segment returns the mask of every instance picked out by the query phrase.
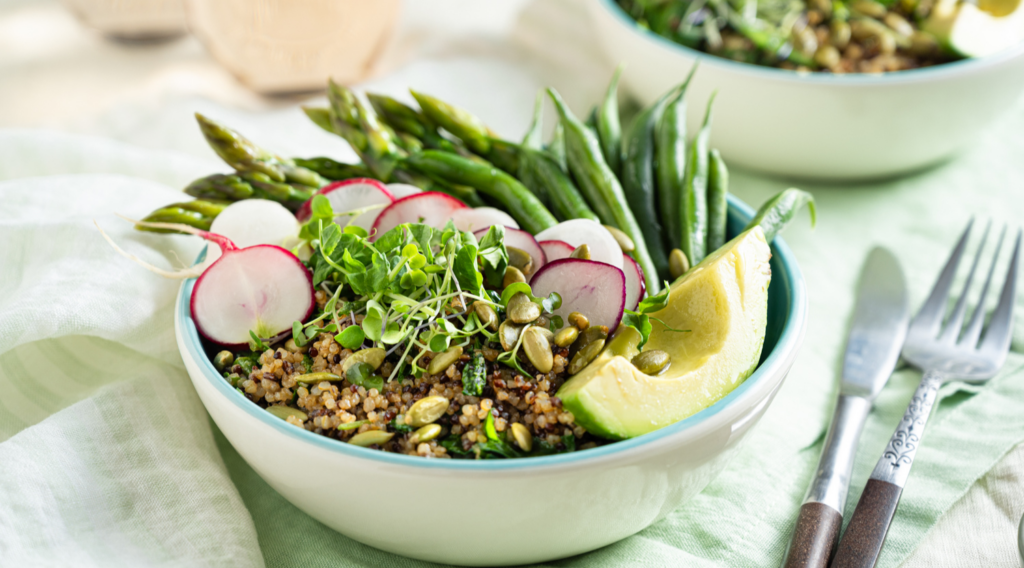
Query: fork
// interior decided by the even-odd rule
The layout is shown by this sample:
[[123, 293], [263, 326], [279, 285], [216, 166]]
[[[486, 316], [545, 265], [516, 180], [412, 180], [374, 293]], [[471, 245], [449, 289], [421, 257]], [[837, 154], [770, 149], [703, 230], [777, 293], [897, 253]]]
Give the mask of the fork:
[[1006, 232], [1005, 227], [1001, 233], [994, 256], [976, 306], [966, 327], [963, 324], [967, 309], [967, 296], [991, 227], [991, 222], [986, 228], [962, 291], [944, 325], [947, 303], [955, 274], [960, 263], [973, 223], [972, 219], [960, 238], [925, 303], [910, 324], [902, 352], [904, 360], [923, 371], [923, 377], [902, 419], [870, 476], [847, 528], [838, 546], [831, 568], [870, 568], [875, 566], [898, 504], [940, 386], [954, 379], [981, 383], [993, 377], [1004, 363], [1009, 351], [1021, 236], [1019, 231], [1000, 296], [982, 339], [985, 312], [984, 305]]

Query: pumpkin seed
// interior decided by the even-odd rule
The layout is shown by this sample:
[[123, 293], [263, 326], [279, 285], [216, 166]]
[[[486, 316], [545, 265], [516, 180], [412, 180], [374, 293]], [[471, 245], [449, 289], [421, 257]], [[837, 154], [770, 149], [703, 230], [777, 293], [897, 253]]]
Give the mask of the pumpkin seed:
[[579, 334], [578, 338], [570, 347], [570, 358], [574, 357], [577, 353], [595, 341], [602, 340], [606, 340], [608, 336], [607, 328], [603, 326], [590, 326]]
[[577, 352], [571, 361], [568, 369], [569, 373], [574, 375], [582, 370], [592, 361], [598, 356], [605, 346], [605, 339], [599, 339], [588, 344]]
[[514, 439], [521, 449], [528, 452], [532, 450], [532, 436], [527, 427], [520, 423], [513, 423], [511, 426], [511, 432]]
[[410, 438], [410, 442], [413, 444], [418, 444], [422, 442], [427, 442], [438, 437], [442, 430], [441, 426], [437, 424], [429, 424], [422, 427], [415, 431]]
[[381, 430], [370, 430], [354, 435], [347, 443], [362, 447], [367, 447], [373, 445], [385, 445], [395, 434]]
[[504, 351], [511, 351], [518, 341], [519, 337], [523, 330], [523, 326], [515, 324], [509, 320], [505, 320], [499, 327], [498, 333], [500, 342]]
[[438, 354], [432, 358], [427, 368], [428, 375], [436, 375], [442, 373], [458, 360], [463, 355], [463, 348], [460, 346], [452, 346], [443, 352]]
[[554, 335], [554, 343], [560, 347], [566, 347], [572, 344], [577, 338], [579, 334], [579, 329], [574, 326], [567, 326]]
[[886, 14], [883, 20], [886, 25], [891, 29], [902, 36], [909, 37], [914, 33], [914, 29], [910, 23], [904, 18], [895, 12]]
[[554, 339], [554, 334], [549, 328], [540, 325], [538, 322], [534, 322], [533, 326], [547, 339], [549, 343], [553, 343]]
[[234, 354], [227, 350], [217, 353], [213, 360], [213, 364], [218, 371], [222, 371], [234, 363]]
[[678, 278], [687, 272], [690, 268], [690, 264], [686, 255], [682, 250], [677, 248], [672, 250], [669, 256], [669, 268], [670, 276], [673, 280]]
[[670, 364], [671, 358], [667, 352], [660, 350], [644, 351], [635, 356], [631, 361], [636, 368], [647, 375], [656, 375], [660, 373]]
[[843, 49], [848, 45], [851, 38], [851, 30], [850, 26], [847, 22], [839, 20], [833, 20], [830, 25], [830, 43], [838, 49]]
[[297, 418], [301, 421], [307, 420], [308, 418], [307, 414], [299, 409], [287, 406], [276, 405], [267, 407], [267, 411], [271, 414], [283, 420], [287, 420], [288, 417], [293, 416]]
[[436, 395], [423, 398], [415, 402], [407, 411], [405, 420], [408, 425], [418, 428], [434, 422], [444, 415], [449, 405], [449, 401], [445, 397]]
[[591, 255], [589, 246], [587, 244], [583, 244], [579, 246], [570, 254], [570, 258], [580, 259], [587, 260], [591, 260]]
[[513, 283], [524, 282], [526, 281], [524, 274], [517, 268], [513, 266], [507, 266], [503, 279], [503, 288], [507, 287]]
[[323, 381], [336, 382], [342, 380], [342, 377], [332, 373], [326, 372], [315, 372], [301, 375], [294, 378], [298, 382], [308, 384], [316, 384]]
[[872, 18], [882, 18], [887, 14], [887, 10], [884, 4], [881, 3], [874, 0], [857, 0], [850, 5], [852, 9]]
[[547, 339], [543, 334], [540, 327], [531, 326], [525, 329], [522, 346], [528, 359], [535, 368], [541, 373], [546, 373], [550, 372], [553, 366], [553, 356], [551, 351], [550, 344]]
[[841, 56], [837, 48], [831, 45], [822, 45], [817, 51], [814, 56], [815, 61], [822, 66], [828, 68], [832, 68], [839, 64]]
[[475, 301], [472, 306], [481, 325], [490, 329], [496, 330], [498, 325], [498, 317], [497, 313], [491, 305], [482, 301]]
[[347, 372], [350, 367], [357, 363], [368, 363], [375, 371], [379, 368], [383, 362], [387, 352], [382, 348], [367, 348], [355, 352], [346, 358], [342, 364], [342, 371]]
[[507, 303], [506, 310], [509, 319], [513, 322], [519, 324], [529, 323], [535, 321], [541, 314], [541, 308], [535, 303], [523, 292], [518, 292], [511, 297]]
[[608, 225], [603, 225], [606, 230], [613, 236], [623, 253], [629, 253], [635, 251], [635, 243], [628, 235], [619, 229]]
[[506, 246], [509, 259], [509, 265], [516, 268], [525, 275], [529, 275], [533, 273], [534, 269], [532, 257], [526, 252], [518, 248]]
[[284, 346], [285, 349], [290, 352], [297, 353], [303, 351], [305, 348], [298, 346], [295, 342], [293, 338], [289, 338], [286, 342]]
[[582, 331], [589, 327], [589, 321], [587, 317], [582, 314], [578, 312], [571, 312], [568, 317], [568, 322]]

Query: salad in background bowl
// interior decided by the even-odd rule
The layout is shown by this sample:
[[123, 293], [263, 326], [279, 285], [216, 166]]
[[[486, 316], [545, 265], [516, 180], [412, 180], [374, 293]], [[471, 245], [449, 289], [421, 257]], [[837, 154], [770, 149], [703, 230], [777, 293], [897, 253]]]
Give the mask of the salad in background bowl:
[[[358, 164], [279, 158], [217, 122], [198, 116], [207, 141], [236, 172], [199, 179], [185, 190], [197, 199], [159, 208], [136, 227], [197, 235], [219, 247], [221, 256], [170, 276], [189, 277], [179, 295], [175, 326], [180, 350], [200, 398], [228, 439], [269, 484], [307, 513], [361, 542], [417, 558], [468, 565], [521, 563], [554, 559], [603, 546], [648, 526], [697, 492], [721, 470], [736, 444], [763, 413], [793, 361], [803, 333], [805, 300], [798, 268], [776, 234], [806, 204], [814, 214], [812, 197], [794, 188], [780, 193], [754, 212], [728, 195], [728, 171], [719, 154], [707, 146], [708, 125], [691, 145], [679, 128], [687, 82], [672, 89], [622, 134], [613, 83], [591, 126], [577, 119], [553, 91], [563, 133], [544, 146], [535, 123], [520, 144], [498, 139], [468, 112], [416, 93], [421, 110], [376, 97], [379, 114], [352, 92], [332, 84], [331, 108], [307, 112], [347, 139], [363, 160]], [[482, 499], [503, 512], [501, 536], [480, 522], [464, 529], [468, 542], [451, 547], [444, 523], [430, 523], [399, 539], [379, 530], [402, 504], [450, 519], [464, 512], [469, 499]], [[573, 539], [535, 522], [540, 516], [572, 529]], [[654, 201], [679, 205], [672, 215], [653, 206]], [[416, 124], [396, 120], [399, 111]]]
[[[806, 16], [816, 3], [788, 2], [772, 36], [738, 33], [744, 22], [712, 16], [694, 30], [691, 39], [660, 35], [651, 29], [674, 35], [659, 24], [643, 26], [613, 0], [588, 3], [597, 36], [610, 62], [627, 66], [622, 79], [628, 91], [645, 103], [652, 101], [701, 61], [691, 88], [695, 101], [707, 100], [717, 90], [714, 143], [731, 163], [777, 176], [839, 181], [868, 180], [909, 173], [940, 162], [970, 148], [984, 132], [1011, 108], [1024, 88], [1024, 13], [1015, 5], [993, 25], [972, 6], [935, 2], [930, 12], [946, 10], [945, 33], [933, 27], [938, 48], [925, 57], [913, 56], [911, 37], [925, 37], [924, 24], [913, 24], [904, 38], [883, 21], [893, 12], [910, 25], [903, 2], [886, 7], [872, 2], [856, 3], [877, 11], [880, 20], [850, 8], [850, 3], [829, 3], [832, 18], [845, 7], [859, 28], [865, 27], [860, 44], [852, 35], [837, 61], [828, 48], [835, 39], [824, 34], [824, 11], [817, 10], [822, 19], [812, 26]], [[690, 107], [689, 129], [695, 131], [703, 118], [699, 108]], [[643, 6], [690, 5], [682, 2], [636, 2]], [[794, 47], [793, 37], [808, 26], [805, 40]], [[718, 35], [710, 45], [706, 39], [712, 26]], [[819, 56], [827, 65], [814, 61], [820, 49], [831, 54]], [[816, 71], [831, 66], [846, 74]], [[847, 57], [850, 49], [861, 52], [861, 57]], [[750, 37], [763, 38], [758, 48]], [[972, 12], [978, 17], [955, 18]], [[902, 27], [893, 16], [892, 26]]]

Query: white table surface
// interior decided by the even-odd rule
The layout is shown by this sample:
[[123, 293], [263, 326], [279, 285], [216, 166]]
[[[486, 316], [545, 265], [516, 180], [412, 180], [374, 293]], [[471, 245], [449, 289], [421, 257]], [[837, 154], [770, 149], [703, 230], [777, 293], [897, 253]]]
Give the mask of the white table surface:
[[[216, 161], [188, 118], [194, 110], [209, 111], [246, 127], [252, 137], [296, 119], [295, 103], [311, 96], [261, 97], [247, 89], [208, 56], [199, 42], [190, 36], [157, 45], [129, 46], [112, 42], [85, 28], [56, 0], [0, 0], [0, 127], [34, 127], [102, 135], [145, 147], [175, 150]], [[574, 9], [573, 0], [564, 0], [540, 6], [522, 0], [486, 3], [456, 0], [407, 0], [398, 30], [367, 81], [376, 90], [399, 95], [417, 77], [451, 76], [452, 92], [435, 94], [466, 105], [467, 84], [477, 95], [471, 107], [500, 133], [518, 137], [531, 112], [534, 93], [542, 85], [553, 85], [578, 104], [598, 99], [611, 68], [602, 60], [584, 17], [570, 32], [548, 33], [544, 25]], [[1024, 444], [1009, 453], [943, 516], [903, 567], [1017, 567], [1021, 562], [1004, 543], [1016, 538], [1018, 519], [1014, 513], [1024, 509], [1024, 448]], [[283, 154], [331, 151], [342, 156], [349, 151], [341, 141], [309, 128], [274, 147]], [[399, 69], [401, 79], [388, 80]]]

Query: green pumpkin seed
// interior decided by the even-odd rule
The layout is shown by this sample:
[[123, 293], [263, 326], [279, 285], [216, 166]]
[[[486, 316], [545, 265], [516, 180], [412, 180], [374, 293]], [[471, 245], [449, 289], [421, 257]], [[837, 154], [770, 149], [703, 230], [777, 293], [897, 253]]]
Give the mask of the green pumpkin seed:
[[598, 356], [605, 346], [605, 339], [599, 339], [588, 344], [577, 352], [575, 356], [571, 360], [568, 371], [573, 375], [581, 371], [592, 361]]
[[541, 308], [535, 303], [523, 292], [518, 292], [511, 297], [507, 303], [506, 310], [508, 317], [513, 323], [522, 324], [533, 322], [541, 316]]
[[627, 234], [617, 228], [607, 225], [603, 225], [606, 230], [613, 236], [623, 253], [629, 253], [635, 251], [635, 243]]
[[670, 277], [674, 280], [686, 273], [690, 268], [689, 260], [686, 255], [682, 250], [677, 248], [672, 250], [669, 256], [669, 269]]
[[550, 372], [553, 366], [553, 356], [551, 350], [550, 344], [540, 329], [534, 326], [530, 326], [524, 332], [522, 347], [525, 352], [528, 359], [535, 368], [541, 373], [546, 373]]
[[518, 341], [523, 329], [523, 325], [518, 325], [506, 319], [499, 327], [498, 332], [499, 339], [503, 349], [506, 351], [511, 351]]
[[585, 348], [590, 344], [598, 340], [602, 341], [606, 340], [608, 336], [607, 329], [603, 326], [590, 326], [579, 334], [578, 338], [570, 347], [570, 358], [574, 357], [580, 351]]
[[350, 367], [357, 363], [367, 363], [376, 371], [382, 364], [386, 355], [386, 351], [382, 348], [369, 348], [356, 351], [345, 359], [342, 364], [342, 371], [347, 372]]
[[509, 265], [516, 268], [525, 275], [529, 275], [533, 273], [534, 269], [532, 257], [526, 252], [518, 248], [506, 246], [509, 259]]
[[299, 347], [295, 342], [293, 338], [289, 338], [285, 343], [284, 348], [288, 351], [293, 353], [297, 353], [303, 351], [304, 349], [303, 347]]
[[312, 384], [316, 384], [323, 381], [334, 382], [341, 381], [342, 377], [332, 373], [326, 372], [316, 372], [300, 375], [294, 378], [298, 383]]
[[513, 438], [522, 450], [529, 452], [532, 448], [532, 440], [533, 438], [527, 427], [520, 423], [513, 423], [511, 426], [511, 431]]
[[234, 354], [227, 350], [217, 353], [213, 360], [213, 364], [218, 371], [222, 371], [234, 363]]
[[427, 368], [428, 375], [436, 375], [445, 371], [461, 357], [464, 349], [460, 346], [452, 346], [443, 352], [438, 354], [432, 358]]
[[410, 439], [410, 442], [415, 445], [423, 442], [427, 442], [438, 437], [442, 430], [441, 426], [437, 424], [429, 424], [420, 428], [413, 433]]
[[373, 445], [385, 445], [395, 434], [381, 430], [369, 430], [358, 434], [349, 439], [348, 443], [356, 446], [365, 447]]
[[503, 288], [507, 287], [513, 283], [524, 282], [526, 281], [524, 274], [517, 268], [513, 266], [508, 266], [506, 269], [503, 280]]
[[850, 5], [852, 9], [872, 18], [883, 18], [887, 13], [887, 9], [884, 4], [881, 3], [874, 0], [857, 0]]
[[499, 322], [497, 313], [491, 305], [482, 301], [475, 301], [472, 306], [481, 325], [490, 329], [496, 330]]
[[849, 44], [851, 37], [851, 30], [850, 26], [847, 22], [838, 20], [833, 20], [830, 25], [830, 43], [838, 49], [843, 49]]
[[554, 339], [554, 333], [552, 332], [546, 327], [540, 325], [536, 321], [533, 325], [545, 338], [549, 343], [553, 343]]
[[283, 420], [287, 420], [288, 417], [293, 416], [302, 421], [309, 419], [306, 413], [296, 408], [287, 406], [276, 405], [267, 407], [267, 411], [271, 414]]
[[434, 422], [446, 413], [450, 402], [445, 397], [436, 395], [423, 398], [415, 402], [406, 413], [406, 423], [411, 426], [418, 428]]
[[567, 326], [554, 335], [554, 343], [559, 347], [565, 348], [575, 342], [579, 334], [579, 329], [574, 326]]
[[591, 255], [589, 246], [587, 244], [583, 244], [578, 247], [570, 254], [570, 258], [587, 260], [591, 260]]
[[589, 319], [581, 313], [577, 312], [571, 312], [568, 317], [568, 322], [572, 325], [576, 327], [580, 330], [586, 330], [589, 326]]
[[662, 372], [671, 363], [671, 357], [667, 352], [660, 350], [651, 350], [641, 352], [630, 361], [639, 370], [648, 375], [656, 375]]

